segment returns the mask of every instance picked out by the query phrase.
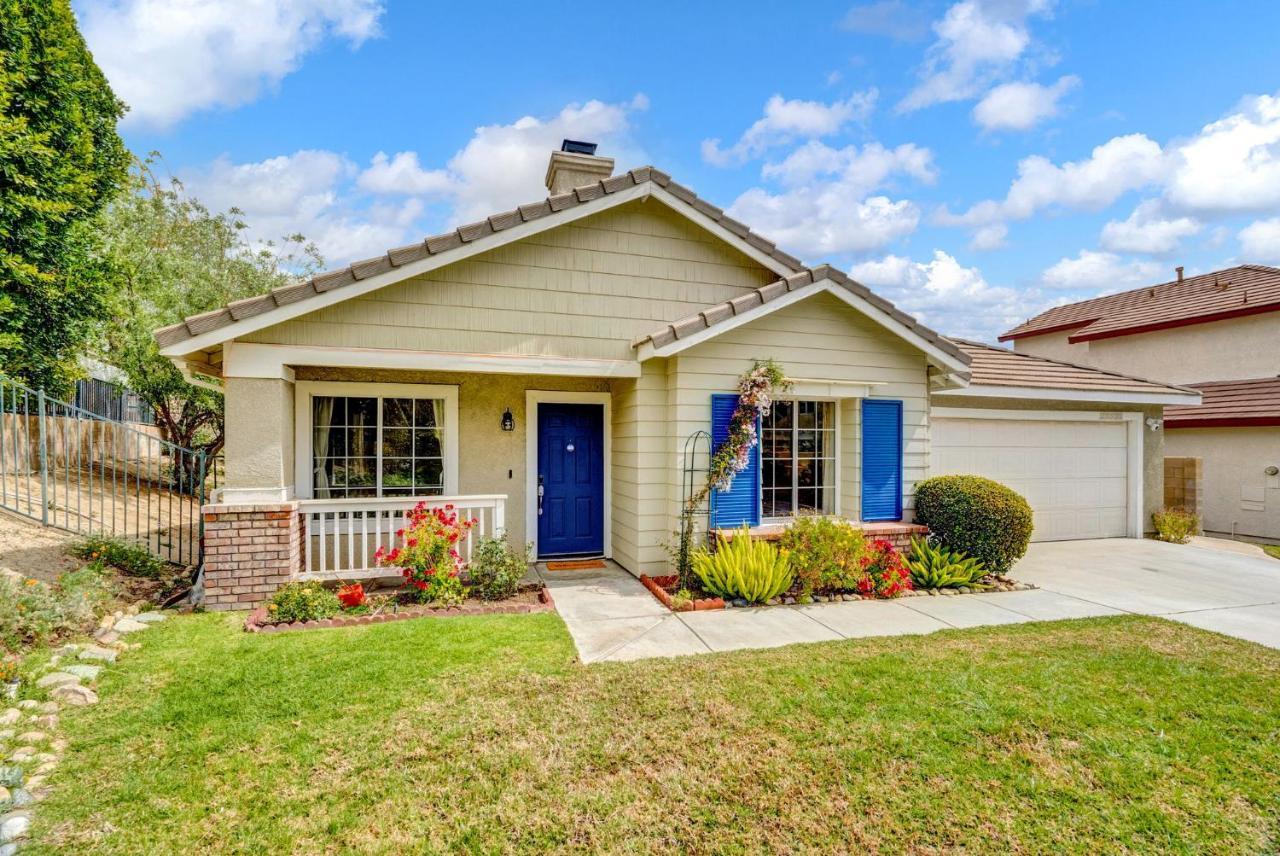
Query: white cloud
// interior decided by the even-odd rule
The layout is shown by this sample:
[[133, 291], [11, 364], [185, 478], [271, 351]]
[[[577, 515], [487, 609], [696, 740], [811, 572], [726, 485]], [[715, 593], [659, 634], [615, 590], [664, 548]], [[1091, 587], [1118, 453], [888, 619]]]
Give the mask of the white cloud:
[[991, 223], [976, 230], [970, 243], [970, 247], [975, 250], [984, 251], [999, 249], [1005, 246], [1008, 232], [1007, 226], [1002, 223]]
[[1059, 115], [1059, 103], [1063, 96], [1079, 85], [1079, 78], [1073, 75], [1062, 76], [1052, 87], [1030, 82], [1015, 82], [1000, 85], [990, 90], [974, 108], [972, 114], [975, 121], [988, 130], [1026, 130], [1044, 120]]
[[853, 277], [881, 293], [901, 308], [944, 335], [983, 340], [994, 340], [997, 335], [1027, 317], [1027, 293], [1007, 287], [990, 285], [977, 268], [963, 267], [956, 258], [941, 250], [935, 250], [931, 261], [920, 262], [894, 255], [854, 265], [849, 272]]
[[907, 112], [939, 103], [973, 98], [1010, 70], [1032, 44], [1026, 23], [1029, 16], [1048, 12], [1050, 0], [963, 0], [949, 7], [942, 19], [932, 25], [938, 40], [928, 49], [919, 84], [897, 105], [898, 112]]
[[255, 100], [264, 88], [273, 87], [299, 66], [303, 57], [328, 39], [339, 38], [355, 47], [378, 34], [382, 0], [82, 0], [76, 5], [83, 35], [117, 95], [132, 108], [124, 121], [163, 129], [202, 109], [235, 107]]
[[412, 195], [435, 196], [444, 194], [454, 189], [454, 178], [445, 170], [427, 170], [422, 168], [416, 152], [406, 151], [389, 158], [384, 152], [377, 152], [368, 168], [359, 175], [358, 185], [361, 189], [374, 193], [393, 195]]
[[853, 6], [841, 21], [841, 27], [851, 32], [888, 37], [900, 41], [915, 41], [926, 37], [929, 29], [929, 23], [924, 10], [897, 0], [880, 0], [874, 2]]
[[916, 206], [908, 200], [895, 201], [884, 195], [869, 196], [899, 175], [929, 184], [937, 177], [930, 150], [907, 143], [890, 150], [877, 143], [836, 149], [812, 140], [779, 163], [765, 165], [762, 172], [786, 187], [776, 194], [760, 187], [752, 188], [740, 195], [729, 208], [729, 213], [793, 251], [814, 258], [833, 253], [860, 252], [876, 249], [915, 230], [921, 214]]
[[1164, 268], [1159, 263], [1148, 261], [1127, 261], [1112, 253], [1082, 250], [1076, 258], [1063, 258], [1044, 271], [1041, 278], [1043, 285], [1052, 289], [1094, 293], [1104, 293], [1118, 291], [1147, 284], [1156, 280]]
[[722, 148], [720, 139], [705, 139], [701, 145], [703, 160], [717, 166], [727, 166], [743, 162], [760, 156], [771, 147], [787, 144], [799, 139], [812, 139], [836, 134], [849, 122], [867, 118], [874, 109], [878, 94], [875, 89], [855, 93], [845, 100], [828, 103], [795, 99], [785, 99], [780, 95], [773, 95], [765, 104], [764, 115], [750, 126], [737, 142], [727, 148]]
[[1057, 165], [1042, 156], [1031, 156], [1020, 161], [1017, 168], [1018, 176], [1013, 182], [1004, 200], [987, 200], [976, 204], [962, 214], [955, 215], [943, 210], [937, 218], [944, 225], [979, 226], [1009, 220], [1027, 219], [1039, 211], [1053, 207], [1098, 210], [1112, 203], [1126, 192], [1162, 183], [1169, 173], [1169, 162], [1159, 145], [1140, 133], [1114, 138], [1094, 149], [1088, 159]]
[[1254, 222], [1240, 231], [1238, 235], [1246, 261], [1271, 263], [1280, 262], [1280, 217]]
[[188, 192], [213, 210], [241, 209], [249, 238], [256, 241], [277, 240], [284, 236], [300, 233], [317, 245], [329, 265], [337, 266], [351, 260], [375, 256], [406, 242], [423, 210], [421, 202], [413, 198], [394, 205], [375, 205], [362, 211], [352, 207], [344, 188], [356, 171], [356, 166], [340, 155], [325, 151], [305, 150], [252, 163], [234, 163], [222, 157], [204, 169], [190, 172], [183, 177]]
[[1235, 112], [1206, 126], [1194, 137], [1177, 145], [1174, 154], [1176, 165], [1166, 191], [1167, 197], [1172, 204], [1188, 211], [1210, 213], [1260, 212], [1280, 206], [1280, 94], [1246, 97]]
[[1199, 233], [1203, 226], [1196, 220], [1189, 217], [1169, 217], [1164, 215], [1161, 203], [1157, 200], [1147, 200], [1137, 206], [1125, 221], [1110, 221], [1103, 226], [1099, 242], [1105, 249], [1117, 252], [1144, 253], [1156, 255], [1174, 253], [1183, 239]]

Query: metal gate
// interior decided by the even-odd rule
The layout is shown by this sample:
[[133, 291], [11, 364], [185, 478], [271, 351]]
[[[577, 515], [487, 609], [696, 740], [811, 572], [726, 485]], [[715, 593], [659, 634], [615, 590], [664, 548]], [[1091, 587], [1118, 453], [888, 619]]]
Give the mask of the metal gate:
[[203, 522], [200, 509], [206, 499], [206, 455], [166, 441], [156, 427], [107, 419], [11, 380], [0, 378], [0, 507], [47, 525], [84, 535], [105, 535], [136, 541], [161, 559], [183, 566], [198, 567], [202, 558]]

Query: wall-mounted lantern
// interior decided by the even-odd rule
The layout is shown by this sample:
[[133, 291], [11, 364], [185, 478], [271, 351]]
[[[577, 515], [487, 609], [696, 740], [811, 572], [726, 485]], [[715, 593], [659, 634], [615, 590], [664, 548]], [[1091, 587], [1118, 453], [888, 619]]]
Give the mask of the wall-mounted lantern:
[[504, 432], [509, 432], [514, 431], [515, 424], [513, 415], [510, 409], [508, 407], [504, 412], [501, 419], [501, 427]]

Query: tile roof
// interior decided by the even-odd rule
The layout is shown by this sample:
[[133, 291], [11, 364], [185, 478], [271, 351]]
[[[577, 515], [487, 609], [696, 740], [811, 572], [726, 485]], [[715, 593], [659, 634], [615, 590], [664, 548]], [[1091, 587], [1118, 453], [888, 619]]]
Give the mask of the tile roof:
[[1178, 393], [1193, 393], [1193, 389], [1143, 379], [1108, 371], [1021, 353], [986, 344], [956, 339], [956, 345], [970, 357], [971, 386], [999, 386], [1107, 392]]
[[737, 315], [767, 304], [789, 293], [805, 289], [823, 281], [830, 281], [870, 303], [932, 344], [963, 362], [969, 361], [963, 351], [950, 340], [920, 323], [914, 318], [837, 269], [826, 264], [810, 269], [805, 269], [760, 287], [730, 300], [719, 303], [666, 325], [631, 343], [634, 349], [646, 344], [662, 347], [712, 327]]
[[1199, 427], [1252, 426], [1280, 426], [1280, 377], [1200, 383], [1191, 386], [1202, 393], [1202, 405], [1198, 407], [1174, 406], [1165, 409], [1165, 426], [1169, 429]]
[[1069, 342], [1081, 342], [1280, 310], [1280, 268], [1248, 264], [1053, 308], [1000, 335], [1001, 341], [1070, 329]]
[[277, 308], [308, 299], [428, 257], [443, 254], [491, 234], [639, 185], [651, 182], [789, 269], [798, 271], [804, 269], [801, 261], [777, 248], [774, 243], [750, 230], [747, 226], [731, 218], [720, 208], [707, 202], [660, 170], [647, 166], [590, 184], [497, 214], [478, 222], [461, 226], [450, 232], [426, 238], [418, 243], [390, 250], [382, 256], [352, 263], [344, 268], [318, 275], [307, 281], [278, 288], [267, 294], [233, 302], [220, 309], [189, 317], [182, 322], [156, 330], [153, 336], [162, 348]]

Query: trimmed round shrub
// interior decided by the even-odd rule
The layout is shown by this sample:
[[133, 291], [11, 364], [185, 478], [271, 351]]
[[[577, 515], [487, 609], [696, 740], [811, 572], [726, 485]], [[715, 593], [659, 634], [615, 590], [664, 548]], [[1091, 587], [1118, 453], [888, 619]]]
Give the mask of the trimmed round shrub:
[[926, 525], [942, 544], [950, 550], [958, 550], [980, 560], [991, 573], [1003, 574], [1026, 553], [1033, 527], [1032, 511], [1025, 498], [1008, 487], [987, 478], [965, 475], [933, 477], [917, 485], [915, 495], [915, 521]]

